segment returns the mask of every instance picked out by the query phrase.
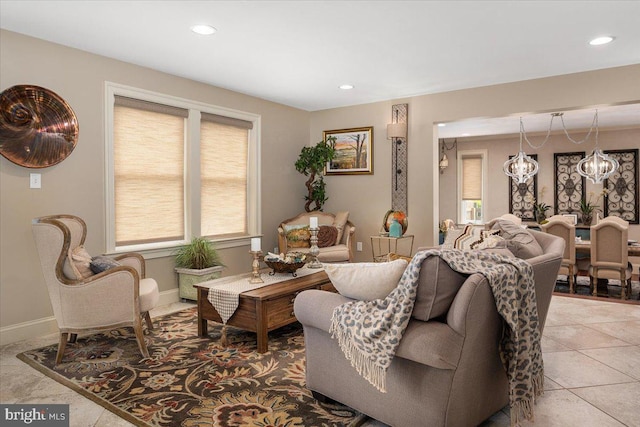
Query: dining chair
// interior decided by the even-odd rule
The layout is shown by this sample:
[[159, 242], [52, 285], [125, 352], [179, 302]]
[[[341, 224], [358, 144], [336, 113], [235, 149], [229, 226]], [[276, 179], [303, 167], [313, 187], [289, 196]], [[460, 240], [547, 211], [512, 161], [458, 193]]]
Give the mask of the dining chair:
[[621, 299], [626, 299], [627, 295], [631, 293], [631, 266], [628, 261], [628, 222], [617, 217], [610, 216], [602, 219], [598, 224], [591, 227], [590, 231], [591, 249], [591, 264], [589, 272], [593, 295], [597, 297], [597, 283], [598, 279], [615, 280], [620, 280], [621, 292]]
[[540, 225], [541, 230], [546, 233], [560, 237], [565, 240], [565, 248], [561, 265], [558, 275], [567, 275], [567, 280], [569, 284], [569, 294], [575, 293], [575, 281], [577, 273], [575, 243], [575, 226], [569, 222], [568, 218], [560, 216], [555, 216], [550, 218], [548, 222]]
[[154, 329], [149, 312], [159, 301], [158, 285], [154, 279], [145, 277], [145, 260], [139, 253], [126, 253], [107, 259], [100, 257], [101, 265], [111, 264], [107, 269], [95, 274], [91, 268], [98, 257], [91, 258], [86, 252], [84, 245], [87, 233], [86, 223], [79, 217], [71, 215], [54, 215], [33, 219], [32, 229], [45, 281], [60, 334], [56, 360], [56, 364], [61, 364], [67, 342], [74, 342], [78, 333], [96, 330], [110, 330], [122, 327], [133, 327], [138, 346], [143, 357], [150, 357], [144, 338], [141, 317], [145, 317], [148, 330]]

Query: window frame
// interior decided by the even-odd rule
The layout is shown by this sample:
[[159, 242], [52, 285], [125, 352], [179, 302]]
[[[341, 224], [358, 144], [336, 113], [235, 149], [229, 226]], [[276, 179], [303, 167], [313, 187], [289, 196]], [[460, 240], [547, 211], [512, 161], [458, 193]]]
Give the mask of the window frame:
[[[176, 247], [183, 245], [196, 236], [200, 236], [201, 213], [200, 194], [200, 112], [219, 115], [251, 122], [254, 127], [248, 131], [247, 174], [247, 236], [242, 236], [213, 239], [219, 249], [249, 245], [251, 237], [261, 236], [261, 167], [260, 163], [261, 139], [261, 119], [260, 115], [186, 99], [105, 81], [105, 239], [106, 253], [113, 254], [134, 251], [142, 253], [147, 258], [158, 258], [172, 255]], [[186, 120], [184, 146], [184, 184], [185, 240], [178, 240], [116, 247], [115, 231], [114, 118], [114, 104], [116, 95], [188, 109], [189, 113]]]
[[463, 159], [470, 157], [480, 157], [482, 160], [482, 196], [481, 200], [482, 210], [482, 217], [480, 221], [473, 222], [473, 224], [481, 224], [487, 221], [486, 217], [488, 210], [488, 149], [476, 149], [474, 150], [459, 150], [457, 154], [457, 198], [456, 196], [457, 223], [461, 224], [465, 222], [461, 211], [462, 207], [462, 192], [463, 168]]

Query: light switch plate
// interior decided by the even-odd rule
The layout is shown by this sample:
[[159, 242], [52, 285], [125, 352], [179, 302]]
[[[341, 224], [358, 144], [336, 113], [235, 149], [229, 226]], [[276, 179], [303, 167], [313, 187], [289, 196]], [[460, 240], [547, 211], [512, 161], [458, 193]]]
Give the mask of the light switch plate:
[[30, 188], [33, 189], [40, 189], [41, 187], [41, 174], [39, 173], [31, 173], [30, 176]]
[[358, 251], [362, 251], [363, 249], [362, 242], [357, 242], [356, 246], [356, 250]]

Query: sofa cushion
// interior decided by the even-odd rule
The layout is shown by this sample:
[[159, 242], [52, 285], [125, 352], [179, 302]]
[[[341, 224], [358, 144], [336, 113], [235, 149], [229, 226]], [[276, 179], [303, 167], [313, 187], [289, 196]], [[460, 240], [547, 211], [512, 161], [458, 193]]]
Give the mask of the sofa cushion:
[[419, 284], [413, 311], [412, 317], [424, 321], [443, 315], [448, 311], [458, 291], [468, 276], [468, 275], [456, 272], [443, 260], [438, 256], [430, 256], [424, 260], [421, 266], [419, 278]]
[[308, 224], [295, 224], [293, 225], [285, 225], [284, 228], [285, 236], [287, 240], [287, 248], [310, 248], [310, 233]]
[[529, 231], [510, 221], [502, 219], [498, 219], [493, 226], [491, 230], [498, 230], [500, 236], [506, 240], [506, 247], [517, 257], [523, 259], [527, 259], [544, 254], [542, 248], [533, 235]]
[[348, 220], [349, 215], [349, 211], [342, 211], [336, 213], [334, 219], [333, 226], [337, 227], [338, 233], [336, 240], [336, 245], [343, 241], [342, 240], [343, 235], [345, 226]]
[[335, 288], [340, 294], [349, 298], [368, 301], [372, 300], [385, 298], [397, 285], [408, 264], [406, 260], [399, 259], [394, 261], [381, 263], [366, 263], [323, 264], [324, 269]]
[[72, 280], [81, 280], [89, 277], [93, 275], [93, 273], [90, 268], [90, 265], [92, 258], [91, 256], [83, 245], [80, 245], [72, 249], [70, 248], [68, 252], [67, 258], [63, 267], [63, 274], [68, 278]]
[[322, 248], [332, 246], [337, 243], [338, 229], [334, 226], [324, 225], [320, 225], [319, 229], [317, 237], [318, 237], [318, 242], [317, 244], [319, 248]]

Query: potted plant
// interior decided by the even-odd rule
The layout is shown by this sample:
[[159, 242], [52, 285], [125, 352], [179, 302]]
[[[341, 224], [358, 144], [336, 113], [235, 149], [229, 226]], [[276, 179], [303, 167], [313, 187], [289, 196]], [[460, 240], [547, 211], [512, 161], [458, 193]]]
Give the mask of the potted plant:
[[541, 202], [542, 203], [535, 203], [534, 206], [534, 212], [536, 221], [538, 224], [542, 224], [546, 219], [546, 214], [547, 210], [551, 209], [551, 206], [550, 206], [545, 203]]
[[[326, 141], [321, 141], [312, 147], [303, 147], [295, 164], [296, 170], [304, 175], [309, 177], [305, 184], [309, 193], [305, 197], [305, 211], [308, 212], [322, 210], [322, 205], [329, 199], [326, 197], [325, 186], [323, 176], [326, 163], [332, 160], [335, 154], [334, 146], [336, 137], [328, 137]], [[316, 205], [311, 209], [312, 202]]]
[[181, 299], [197, 300], [197, 293], [193, 285], [201, 282], [218, 278], [224, 266], [213, 242], [204, 237], [194, 237], [190, 243], [179, 248], [175, 253], [176, 271], [179, 277], [179, 295]]
[[597, 204], [601, 197], [605, 197], [607, 193], [604, 189], [598, 196], [596, 200], [592, 202], [592, 199], [595, 194], [590, 191], [588, 200], [584, 199], [584, 198], [580, 200], [580, 209], [582, 220], [583, 225], [591, 225], [593, 218], [593, 214], [600, 206]]

